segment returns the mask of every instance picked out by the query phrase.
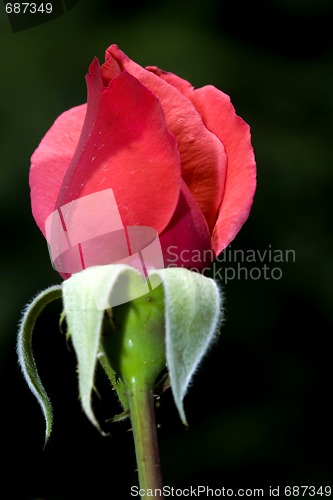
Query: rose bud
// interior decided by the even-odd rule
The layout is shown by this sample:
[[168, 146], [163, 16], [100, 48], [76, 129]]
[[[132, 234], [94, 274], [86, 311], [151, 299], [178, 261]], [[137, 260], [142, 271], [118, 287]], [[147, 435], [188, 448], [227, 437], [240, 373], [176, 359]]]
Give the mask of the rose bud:
[[[32, 211], [37, 224], [57, 255], [62, 255], [62, 246], [75, 252], [66, 254], [70, 262], [69, 269], [54, 266], [66, 278], [78, 270], [73, 263], [76, 258], [84, 268], [94, 265], [118, 262], [125, 256], [119, 242], [121, 238], [128, 243], [127, 228], [144, 227], [153, 229], [159, 238], [164, 261], [160, 267], [177, 266], [201, 271], [232, 241], [249, 215], [256, 186], [256, 168], [249, 127], [236, 113], [227, 95], [211, 85], [196, 89], [187, 81], [173, 74], [151, 66], [143, 68], [125, 55], [115, 44], [106, 50], [106, 62], [100, 66], [96, 57], [91, 64], [86, 79], [88, 95], [87, 103], [73, 108], [60, 115], [43, 138], [31, 159], [30, 180]], [[76, 223], [75, 230], [68, 231], [70, 217], [64, 208], [85, 197], [90, 208], [71, 216]], [[88, 196], [108, 191], [114, 196], [116, 212], [103, 209], [103, 202], [95, 205]], [[56, 244], [49, 242], [48, 230], [58, 235]], [[51, 214], [58, 214], [56, 220]]]

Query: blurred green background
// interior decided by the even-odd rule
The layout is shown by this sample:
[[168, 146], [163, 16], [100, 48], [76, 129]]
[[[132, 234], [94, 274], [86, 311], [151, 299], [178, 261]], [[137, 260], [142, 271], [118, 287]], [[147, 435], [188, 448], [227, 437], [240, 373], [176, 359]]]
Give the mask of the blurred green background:
[[[67, 349], [65, 339], [57, 327], [60, 304], [50, 307], [37, 324], [34, 347], [40, 374], [54, 405], [55, 427], [49, 443], [43, 451], [44, 420], [37, 403], [25, 385], [17, 365], [15, 347], [17, 326], [23, 306], [40, 290], [61, 280], [50, 265], [47, 247], [31, 216], [28, 183], [29, 158], [44, 134], [59, 113], [86, 100], [84, 76], [94, 55], [102, 61], [105, 49], [113, 42], [141, 65], [157, 65], [189, 80], [197, 87], [211, 83], [230, 95], [238, 113], [250, 124], [258, 168], [258, 188], [250, 218], [231, 246], [237, 250], [294, 249], [296, 260], [278, 264], [283, 274], [282, 279], [235, 279], [224, 285], [226, 318], [221, 337], [201, 366], [184, 402], [190, 426], [187, 431], [181, 426], [170, 393], [163, 394], [157, 413], [162, 468], [165, 484], [176, 487], [204, 485], [217, 488], [264, 488], [288, 485], [332, 485], [332, 348], [333, 245], [332, 230], [333, 154], [332, 128], [333, 108], [333, 3], [329, 0], [271, 0], [243, 3], [224, 0], [144, 1], [132, 3], [81, 0], [70, 12], [42, 25], [13, 34], [2, 3], [0, 15], [0, 46], [1, 180], [0, 187], [1, 220], [0, 341], [1, 399], [0, 436], [2, 463], [0, 470], [1, 491], [8, 491], [5, 498], [25, 500], [40, 499], [130, 498], [129, 486], [136, 483], [134, 454], [128, 422], [112, 425], [112, 438], [102, 438], [84, 417], [78, 402], [74, 353]], [[98, 374], [103, 401], [96, 400], [97, 411], [106, 419], [116, 411], [103, 378]], [[262, 267], [262, 263], [247, 264], [248, 268]]]

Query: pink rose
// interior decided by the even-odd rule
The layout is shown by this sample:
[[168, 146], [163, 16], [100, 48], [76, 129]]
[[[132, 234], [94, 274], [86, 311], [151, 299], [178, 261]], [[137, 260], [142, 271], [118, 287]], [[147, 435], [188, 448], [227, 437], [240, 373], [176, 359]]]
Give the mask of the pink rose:
[[[38, 226], [46, 237], [45, 222], [51, 213], [72, 201], [111, 188], [124, 226], [148, 226], [158, 233], [164, 256], [165, 266], [172, 265], [201, 269], [207, 265], [207, 253], [218, 255], [234, 238], [249, 215], [256, 186], [256, 168], [249, 127], [235, 112], [228, 96], [210, 84], [196, 90], [185, 79], [151, 66], [144, 68], [129, 59], [115, 44], [106, 49], [106, 62], [101, 66], [95, 57], [86, 76], [88, 94], [87, 103], [73, 108], [60, 115], [42, 140], [31, 159], [30, 179], [32, 212]], [[102, 247], [91, 240], [89, 251], [94, 255], [96, 264], [115, 261], [112, 245]]]

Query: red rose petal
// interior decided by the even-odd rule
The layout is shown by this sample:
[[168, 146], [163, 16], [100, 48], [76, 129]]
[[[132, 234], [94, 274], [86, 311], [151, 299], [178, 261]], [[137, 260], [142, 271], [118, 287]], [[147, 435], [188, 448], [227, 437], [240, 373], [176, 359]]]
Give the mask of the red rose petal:
[[165, 267], [181, 267], [192, 268], [199, 271], [205, 267], [209, 267], [213, 259], [214, 253], [211, 249], [211, 242], [209, 230], [207, 223], [199, 206], [183, 180], [181, 187], [181, 192], [177, 207], [173, 216], [167, 228], [160, 236], [160, 240], [163, 251]]
[[227, 167], [227, 177], [224, 195], [218, 220], [213, 233], [213, 245], [217, 253], [221, 252], [235, 236], [247, 218], [251, 207], [256, 185], [256, 169], [253, 150], [251, 144], [250, 131], [248, 126], [241, 118], [237, 116], [228, 96], [211, 85], [195, 91], [189, 82], [172, 73], [164, 71], [156, 67], [152, 66], [147, 68], [162, 79], [175, 87], [183, 94], [191, 100], [203, 118], [204, 123], [210, 131], [216, 134], [224, 144], [228, 160]]
[[117, 61], [112, 58], [109, 58], [101, 67], [101, 73], [103, 82], [105, 86], [108, 86], [109, 82], [118, 75], [121, 71], [121, 69]]
[[165, 81], [179, 90], [183, 95], [188, 96], [188, 93], [192, 93], [194, 89], [191, 83], [175, 74], [170, 72], [165, 71], [156, 66], [147, 66], [145, 69], [153, 73]]
[[39, 228], [45, 236], [45, 220], [54, 210], [64, 176], [72, 159], [78, 143], [87, 108], [85, 104], [74, 108], [63, 113], [59, 116], [46, 134], [33, 154], [31, 158], [31, 166], [29, 176], [29, 180], [31, 195], [32, 213]]
[[116, 60], [120, 67], [129, 72], [154, 93], [161, 102], [166, 118], [167, 126], [177, 139], [179, 152], [181, 156], [182, 176], [203, 212], [211, 232], [216, 222], [219, 207], [223, 194], [225, 178], [226, 158], [223, 144], [205, 126], [199, 114], [189, 99], [184, 96], [179, 90], [162, 79], [151, 71], [145, 69], [128, 58], [116, 45], [112, 45], [106, 52], [106, 59], [112, 58]]
[[214, 231], [212, 241], [214, 250], [218, 254], [232, 241], [248, 217], [251, 208], [256, 187], [256, 164], [253, 149], [251, 144], [250, 127], [236, 114], [228, 96], [211, 85], [193, 91], [192, 102], [202, 117], [205, 124], [224, 144], [228, 159], [226, 181], [223, 199]]
[[174, 136], [167, 129], [163, 111], [157, 97], [126, 71], [121, 73], [112, 80], [107, 88], [103, 84], [98, 61], [92, 63], [87, 79], [88, 93], [88, 109], [80, 140], [73, 159], [66, 173], [57, 202], [57, 207], [83, 196], [109, 188], [113, 189], [123, 224], [131, 226], [139, 225], [150, 226], [160, 232], [166, 227], [177, 205], [180, 187], [180, 160]]

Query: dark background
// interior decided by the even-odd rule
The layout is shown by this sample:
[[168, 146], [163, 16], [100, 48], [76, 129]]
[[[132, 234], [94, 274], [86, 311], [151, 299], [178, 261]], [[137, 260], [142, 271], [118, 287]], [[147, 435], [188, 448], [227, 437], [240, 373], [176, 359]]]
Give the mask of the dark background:
[[[102, 438], [83, 415], [78, 401], [74, 353], [69, 351], [57, 325], [62, 303], [50, 307], [38, 322], [34, 343], [39, 372], [53, 403], [55, 418], [54, 433], [43, 451], [44, 416], [19, 373], [15, 350], [17, 325], [24, 305], [40, 290], [61, 280], [50, 264], [46, 245], [31, 216], [28, 183], [29, 158], [44, 134], [59, 113], [86, 100], [84, 76], [93, 57], [104, 58], [104, 50], [114, 42], [133, 59], [143, 65], [157, 65], [189, 80], [197, 87], [211, 83], [229, 94], [238, 112], [251, 126], [258, 168], [258, 187], [251, 216], [231, 246], [236, 250], [294, 249], [297, 260], [278, 264], [283, 273], [282, 279], [235, 279], [223, 285], [227, 315], [220, 340], [205, 359], [184, 402], [190, 426], [187, 432], [180, 423], [170, 392], [162, 396], [157, 413], [164, 484], [176, 487], [204, 485], [214, 488], [264, 488], [288, 485], [332, 485], [332, 310], [333, 272], [332, 203], [333, 158], [332, 137], [333, 97], [333, 3], [328, 0], [270, 0], [259, 2], [238, 2], [206, 0], [124, 3], [81, 0], [71, 11], [47, 23], [13, 33], [2, 4], [0, 18], [1, 207], [0, 354], [1, 412], [0, 420], [1, 446], [0, 491], [7, 499], [34, 500], [130, 498], [129, 486], [136, 483], [135, 462], [129, 423], [113, 424], [111, 438]], [[97, 411], [106, 419], [118, 410], [102, 376], [97, 375], [103, 402], [96, 400]], [[260, 262], [247, 267], [263, 267]]]

